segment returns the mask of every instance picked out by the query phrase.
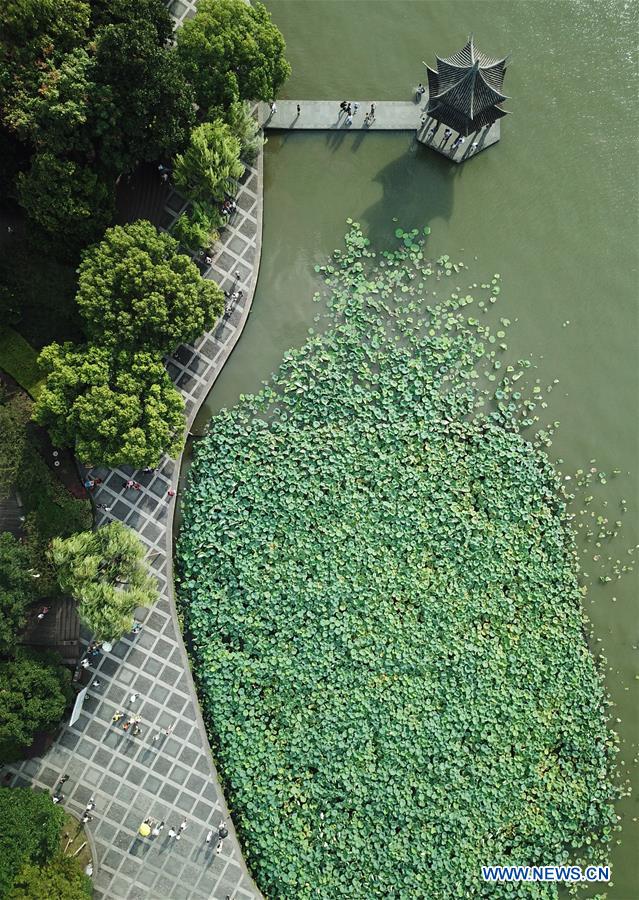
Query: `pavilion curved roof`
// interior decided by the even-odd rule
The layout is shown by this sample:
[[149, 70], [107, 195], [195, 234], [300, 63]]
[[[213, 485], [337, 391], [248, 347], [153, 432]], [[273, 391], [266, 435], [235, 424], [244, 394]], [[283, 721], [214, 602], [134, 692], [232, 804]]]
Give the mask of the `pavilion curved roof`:
[[471, 34], [467, 44], [453, 55], [443, 58], [437, 57], [437, 70], [427, 67], [429, 86], [429, 102], [438, 101], [459, 112], [470, 119], [474, 119], [481, 113], [509, 98], [502, 91], [503, 82], [508, 58], [496, 59], [487, 56], [476, 48]]

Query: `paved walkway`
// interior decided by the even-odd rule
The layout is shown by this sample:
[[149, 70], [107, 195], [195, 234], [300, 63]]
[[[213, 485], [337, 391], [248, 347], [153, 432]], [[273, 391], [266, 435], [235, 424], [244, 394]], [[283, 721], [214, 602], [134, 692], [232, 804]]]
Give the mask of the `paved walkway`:
[[[172, 523], [174, 500], [167, 495], [168, 488], [176, 489], [181, 460], [165, 460], [156, 472], [147, 474], [129, 468], [93, 471], [104, 480], [94, 500], [110, 508], [98, 511], [98, 525], [116, 519], [135, 529], [149, 550], [148, 559], [159, 580], [161, 600], [147, 613], [141, 635], [123, 639], [99, 660], [96, 675], [101, 684], [89, 688], [82, 715], [73, 726], [65, 726], [46, 756], [8, 767], [14, 785], [26, 784], [51, 791], [63, 773], [70, 776], [64, 788], [66, 809], [80, 814], [91, 794], [95, 796], [94, 820], [89, 826], [98, 862], [94, 876], [95, 898], [149, 900], [223, 900], [227, 895], [237, 900], [262, 897], [247, 871], [212, 760], [175, 611], [172, 576]], [[190, 346], [182, 346], [166, 366], [185, 398], [188, 427], [239, 337], [250, 309], [259, 266], [262, 222], [262, 153], [253, 168], [248, 168], [237, 194], [238, 210], [207, 265], [198, 259], [204, 277], [214, 278], [224, 289], [237, 285], [244, 293], [240, 301], [230, 305], [216, 329]], [[133, 738], [110, 723], [116, 709], [133, 710], [141, 715], [142, 735]], [[226, 818], [230, 833], [220, 854], [205, 846], [206, 832]], [[160, 838], [137, 839], [138, 825], [149, 815], [167, 824]], [[178, 193], [170, 192], [161, 222], [167, 228], [186, 205]], [[168, 837], [168, 829], [186, 819], [189, 825], [178, 843]], [[152, 735], [172, 724], [173, 734], [154, 743]], [[131, 477], [142, 485], [141, 491], [126, 490], [122, 483]], [[127, 703], [132, 691], [141, 695], [132, 706]]]
[[[268, 103], [260, 103], [259, 108], [259, 119], [265, 129], [304, 130], [319, 130], [416, 131], [425, 110], [426, 101], [423, 97], [419, 103], [413, 100], [405, 101], [375, 101], [375, 112], [373, 120], [369, 115], [373, 100], [348, 100], [352, 105], [352, 124], [347, 124], [347, 115], [340, 110], [340, 100], [319, 101], [307, 100], [277, 100], [276, 111], [272, 114]], [[299, 116], [296, 109], [299, 103], [300, 109]]]

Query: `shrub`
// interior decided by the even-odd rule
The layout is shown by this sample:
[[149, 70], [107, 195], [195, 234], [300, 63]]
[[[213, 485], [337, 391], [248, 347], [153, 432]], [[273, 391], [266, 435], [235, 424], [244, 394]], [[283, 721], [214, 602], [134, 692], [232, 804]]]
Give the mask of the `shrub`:
[[193, 203], [191, 211], [180, 215], [171, 228], [171, 232], [185, 252], [193, 253], [201, 249], [209, 249], [219, 238], [218, 226], [221, 222], [221, 218], [216, 207], [202, 203]]
[[91, 879], [84, 873], [82, 865], [74, 858], [59, 853], [45, 866], [28, 865], [23, 868], [16, 879], [8, 900], [91, 900], [93, 893]]
[[22, 464], [22, 459], [27, 438], [26, 426], [32, 415], [32, 403], [20, 390], [8, 397], [0, 384], [0, 501], [8, 496], [16, 480], [17, 475]]
[[0, 656], [4, 656], [15, 647], [17, 636], [26, 623], [26, 612], [29, 606], [39, 595], [37, 581], [29, 571], [30, 565], [30, 556], [26, 548], [10, 533], [4, 531], [0, 536]]
[[240, 157], [250, 163], [256, 158], [264, 142], [264, 138], [256, 118], [252, 115], [249, 101], [237, 101], [231, 105], [225, 114], [225, 119], [232, 133], [240, 143]]

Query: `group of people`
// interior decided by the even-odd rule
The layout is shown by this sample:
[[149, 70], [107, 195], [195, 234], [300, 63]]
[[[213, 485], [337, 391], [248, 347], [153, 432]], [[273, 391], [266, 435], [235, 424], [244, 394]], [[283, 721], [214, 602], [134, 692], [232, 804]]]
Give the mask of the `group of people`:
[[237, 204], [233, 196], [227, 195], [221, 206], [222, 213], [225, 215], [230, 217], [232, 215], [237, 211]]
[[[346, 114], [345, 125], [351, 125], [359, 107], [359, 103], [343, 100], [340, 104], [340, 110], [338, 115], [338, 119], [342, 114]], [[369, 125], [374, 121], [375, 117], [376, 103], [372, 102], [369, 110], [366, 114], [364, 121], [365, 125]]]

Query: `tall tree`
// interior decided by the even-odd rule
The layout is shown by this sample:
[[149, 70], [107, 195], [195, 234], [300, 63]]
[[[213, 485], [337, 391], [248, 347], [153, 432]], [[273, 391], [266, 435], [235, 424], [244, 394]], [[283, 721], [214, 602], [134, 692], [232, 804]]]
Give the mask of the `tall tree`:
[[39, 360], [49, 376], [35, 406], [34, 415], [37, 421], [48, 428], [54, 442], [64, 446], [74, 446], [80, 460], [109, 465], [157, 466], [164, 453], [177, 453], [181, 447], [184, 429], [183, 400], [172, 384], [160, 359], [151, 353], [112, 352], [109, 348], [94, 346], [80, 347], [67, 343], [63, 345], [51, 344], [42, 351]]
[[108, 229], [102, 241], [86, 251], [79, 269], [79, 287], [76, 299], [90, 338], [100, 343], [136, 351], [141, 349], [166, 354], [173, 352], [181, 343], [193, 341], [205, 331], [210, 329], [224, 308], [224, 294], [214, 282], [202, 278], [196, 265], [180, 251], [177, 241], [168, 234], [161, 233], [148, 221], [139, 221], [132, 224]]
[[291, 70], [284, 56], [285, 42], [279, 30], [273, 23], [265, 6], [258, 1], [249, 5], [240, 0], [199, 0], [196, 15], [183, 23], [177, 34], [178, 52], [188, 79], [194, 86], [198, 105], [211, 116], [215, 108], [223, 108], [237, 100], [268, 100], [276, 96]]
[[25, 97], [34, 96], [38, 91], [43, 73], [47, 72], [61, 56], [83, 43], [88, 37], [90, 10], [89, 3], [78, 0], [5, 0], [0, 6], [0, 116], [11, 118], [15, 108], [23, 103]]
[[225, 113], [225, 120], [228, 125], [233, 136], [237, 138], [240, 143], [240, 157], [249, 162], [254, 160], [263, 144], [264, 140], [259, 124], [251, 112], [251, 107], [249, 101], [235, 101]]
[[195, 128], [191, 134], [189, 145], [184, 154], [179, 154], [175, 161], [174, 180], [176, 185], [189, 199], [210, 204], [212, 199], [223, 200], [226, 193], [235, 192], [235, 181], [243, 175], [245, 168], [240, 161], [240, 142], [232, 133], [230, 127], [219, 118], [212, 122], [206, 122]]
[[132, 628], [135, 609], [140, 606], [150, 606], [158, 598], [157, 584], [144, 559], [145, 549], [136, 533], [119, 522], [113, 522], [103, 528], [74, 535], [66, 539], [53, 539], [49, 555], [56, 572], [59, 587], [78, 601], [78, 611], [82, 620], [98, 639], [116, 641]]
[[14, 658], [0, 662], [0, 683], [2, 687], [0, 694], [0, 763], [10, 762], [19, 758], [24, 750], [30, 746], [36, 733], [54, 728], [59, 722], [73, 695], [70, 672], [62, 663], [60, 657], [54, 653], [37, 654], [23, 649]]
[[20, 870], [27, 863], [43, 865], [56, 854], [65, 817], [64, 810], [54, 804], [49, 794], [24, 787], [20, 788], [12, 788], [0, 787], [0, 820], [2, 824], [0, 831], [0, 897], [5, 897], [11, 889]]
[[29, 606], [39, 595], [37, 580], [29, 571], [31, 562], [28, 550], [10, 532], [2, 532], [0, 536], [0, 656], [5, 655], [14, 649], [18, 634], [26, 623], [26, 614]]

